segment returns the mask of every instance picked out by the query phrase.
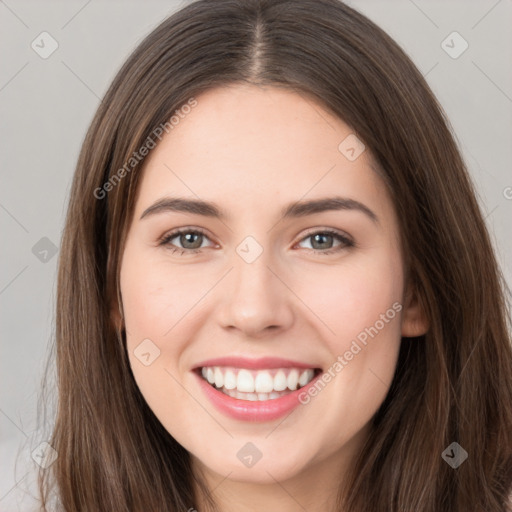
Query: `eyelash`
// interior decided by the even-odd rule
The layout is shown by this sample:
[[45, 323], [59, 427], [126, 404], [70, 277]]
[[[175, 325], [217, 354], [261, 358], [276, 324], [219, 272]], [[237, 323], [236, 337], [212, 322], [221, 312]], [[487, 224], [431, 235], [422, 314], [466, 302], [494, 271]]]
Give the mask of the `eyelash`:
[[[309, 233], [298, 242], [301, 242], [318, 234], [330, 235], [342, 243], [338, 247], [322, 251], [317, 249], [309, 249], [307, 250], [318, 254], [327, 255], [336, 253], [346, 248], [350, 248], [355, 246], [355, 243], [348, 237], [338, 232], [331, 229], [326, 229], [314, 231]], [[191, 228], [182, 228], [164, 235], [158, 242], [158, 246], [168, 246], [168, 248], [173, 253], [181, 250], [181, 255], [186, 253], [191, 254], [202, 252], [202, 248], [194, 249], [188, 249], [175, 247], [170, 244], [171, 240], [182, 234], [200, 234], [208, 238], [206, 232], [199, 228], [189, 229]]]

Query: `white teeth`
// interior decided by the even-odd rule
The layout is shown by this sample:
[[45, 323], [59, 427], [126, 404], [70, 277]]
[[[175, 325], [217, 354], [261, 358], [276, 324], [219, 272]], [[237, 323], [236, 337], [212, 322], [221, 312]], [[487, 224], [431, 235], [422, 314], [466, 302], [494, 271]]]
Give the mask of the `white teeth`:
[[[280, 368], [269, 370], [250, 370], [243, 368], [238, 368], [219, 366], [209, 366], [201, 368], [201, 374], [205, 380], [218, 389], [225, 391], [231, 391], [242, 394], [241, 399], [248, 400], [267, 400], [280, 397], [282, 395], [303, 387], [311, 381], [315, 375], [315, 371], [311, 368], [303, 370], [296, 368]], [[247, 399], [248, 393], [252, 393], [251, 397]], [[267, 398], [258, 398], [260, 395]], [[233, 397], [230, 393], [226, 393]]]
[[237, 378], [234, 372], [230, 370], [227, 370], [224, 375], [224, 387], [229, 390], [235, 389], [237, 386]]
[[220, 390], [233, 397], [248, 400], [265, 400], [274, 399], [304, 386], [312, 380], [315, 374], [313, 369], [284, 368], [267, 370], [253, 370], [219, 366], [215, 367], [201, 367], [201, 374], [203, 378]]
[[254, 384], [254, 380], [252, 374], [248, 370], [242, 369], [238, 371], [237, 382], [237, 387], [238, 391], [251, 393], [255, 391]]
[[295, 370], [292, 370], [288, 376], [287, 381], [287, 385], [290, 390], [296, 390], [298, 384], [298, 380], [299, 376], [298, 371], [294, 369]]
[[279, 370], [276, 374], [274, 378], [274, 390], [277, 391], [284, 391], [287, 387], [287, 378], [284, 372], [285, 371]]
[[224, 384], [224, 377], [222, 372], [219, 367], [216, 367], [214, 371], [215, 386], [218, 388], [221, 388]]
[[304, 371], [303, 371], [300, 376], [298, 382], [300, 386], [301, 387], [305, 386], [307, 383], [311, 381], [314, 375], [314, 371], [312, 369], [308, 369]]
[[262, 372], [258, 372], [254, 383], [255, 391], [259, 393], [267, 393], [271, 392], [274, 388], [274, 380], [268, 372], [264, 371]]
[[261, 401], [272, 400], [288, 394], [289, 391], [285, 392], [258, 393], [246, 393], [240, 392], [236, 390], [227, 390], [224, 386], [220, 391], [227, 395], [237, 399], [243, 400], [256, 401]]

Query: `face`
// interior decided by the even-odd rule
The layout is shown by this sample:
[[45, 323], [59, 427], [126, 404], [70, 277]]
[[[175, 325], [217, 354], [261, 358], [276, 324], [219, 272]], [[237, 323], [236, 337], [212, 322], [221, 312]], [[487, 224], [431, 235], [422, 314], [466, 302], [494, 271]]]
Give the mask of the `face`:
[[134, 376], [146, 401], [168, 432], [191, 453], [195, 466], [206, 473], [227, 476], [241, 482], [268, 482], [292, 479], [322, 467], [341, 469], [361, 446], [369, 432], [371, 419], [383, 401], [393, 378], [402, 335], [418, 335], [422, 327], [411, 305], [404, 303], [404, 271], [394, 207], [368, 151], [358, 146], [350, 127], [309, 98], [280, 89], [237, 85], [210, 91], [196, 98], [197, 104], [147, 157], [121, 264], [121, 292], [128, 351]]

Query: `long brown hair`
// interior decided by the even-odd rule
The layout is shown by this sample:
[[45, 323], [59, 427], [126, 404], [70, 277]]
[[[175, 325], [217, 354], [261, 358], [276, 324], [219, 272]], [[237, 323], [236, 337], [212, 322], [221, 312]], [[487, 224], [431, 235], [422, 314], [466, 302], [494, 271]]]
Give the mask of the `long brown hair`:
[[[194, 479], [208, 498], [207, 489], [191, 471], [189, 454], [163, 427], [144, 401], [131, 373], [123, 336], [112, 323], [111, 310], [119, 306], [119, 265], [144, 159], [126, 169], [126, 164], [152, 134], [189, 100], [216, 86], [245, 82], [285, 88], [313, 98], [353, 128], [380, 165], [398, 215], [408, 277], [431, 325], [425, 337], [402, 339], [398, 365], [389, 393], [372, 421], [373, 430], [350, 474], [350, 481], [340, 482], [339, 509], [347, 512], [508, 511], [512, 482], [512, 355], [507, 294], [472, 185], [443, 110], [414, 64], [387, 34], [357, 11], [336, 0], [201, 0], [191, 3], [164, 21], [139, 45], [116, 76], [99, 107], [85, 139], [74, 176], [59, 262], [56, 320], [58, 408], [50, 442], [59, 458], [39, 476], [43, 501], [55, 487], [63, 511], [185, 511], [195, 506]], [[468, 453], [468, 459], [455, 470], [442, 457], [443, 451], [455, 441]]]

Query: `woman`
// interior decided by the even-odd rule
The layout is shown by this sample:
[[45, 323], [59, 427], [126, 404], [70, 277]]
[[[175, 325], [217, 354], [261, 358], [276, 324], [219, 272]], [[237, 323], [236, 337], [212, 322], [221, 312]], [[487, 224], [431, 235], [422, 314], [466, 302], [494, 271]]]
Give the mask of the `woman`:
[[371, 511], [509, 511], [512, 488], [512, 355], [502, 280], [469, 177], [442, 111], [424, 79], [398, 45], [364, 16], [336, 0], [199, 0], [168, 18], [141, 43], [114, 79], [88, 131], [75, 174], [61, 250], [57, 307], [58, 414], [51, 442], [59, 457], [41, 477], [41, 493], [48, 496], [53, 482], [61, 510], [304, 510]]

